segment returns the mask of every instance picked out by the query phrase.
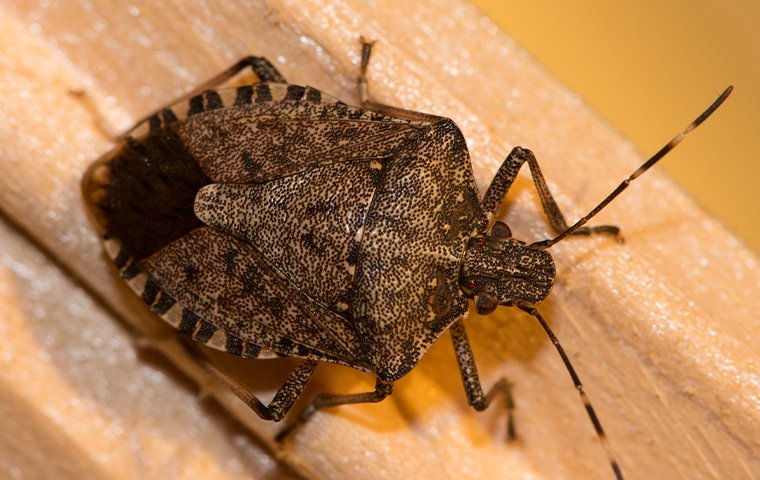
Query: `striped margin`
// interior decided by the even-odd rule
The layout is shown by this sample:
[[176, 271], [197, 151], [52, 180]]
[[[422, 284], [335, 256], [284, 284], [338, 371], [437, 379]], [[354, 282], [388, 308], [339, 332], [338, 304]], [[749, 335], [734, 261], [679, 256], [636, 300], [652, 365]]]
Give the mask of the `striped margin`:
[[164, 108], [142, 122], [131, 131], [130, 135], [137, 138], [142, 137], [152, 132], [160, 130], [175, 122], [182, 121], [192, 116], [218, 109], [237, 107], [248, 104], [257, 104], [269, 102], [277, 103], [286, 101], [319, 103], [324, 104], [342, 103], [336, 98], [311, 87], [306, 87], [288, 84], [270, 83], [255, 83], [239, 87], [206, 91], [187, 100], [181, 101], [168, 108]]
[[142, 270], [138, 262], [134, 262], [122, 249], [119, 240], [109, 238], [104, 240], [105, 250], [113, 260], [121, 276], [135, 293], [149, 306], [151, 310], [174, 328], [190, 336], [193, 340], [215, 349], [233, 354], [247, 359], [265, 359], [278, 358], [284, 356], [263, 347], [228, 334], [211, 323], [204, 320], [189, 309], [178, 302], [165, 291], [161, 289], [158, 281], [148, 273]]

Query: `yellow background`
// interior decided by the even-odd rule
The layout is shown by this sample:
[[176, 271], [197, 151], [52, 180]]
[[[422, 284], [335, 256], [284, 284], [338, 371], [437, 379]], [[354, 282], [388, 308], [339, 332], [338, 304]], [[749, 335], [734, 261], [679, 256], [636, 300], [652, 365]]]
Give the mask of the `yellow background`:
[[669, 173], [703, 206], [718, 217], [756, 251], [760, 252], [760, 91], [760, 0], [732, 0], [725, 2], [694, 0], [619, 2], [584, 0], [574, 2], [473, 0], [475, 4], [503, 30], [513, 37], [637, 145], [646, 154], [652, 154], [697, 115], [730, 83], [736, 88], [720, 111], [693, 133], [659, 165]]

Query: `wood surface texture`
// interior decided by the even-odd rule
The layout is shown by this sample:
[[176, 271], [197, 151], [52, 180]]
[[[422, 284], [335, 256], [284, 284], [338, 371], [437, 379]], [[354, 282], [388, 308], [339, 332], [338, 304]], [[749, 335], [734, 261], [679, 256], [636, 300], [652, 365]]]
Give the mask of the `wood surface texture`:
[[[485, 386], [506, 375], [514, 385], [519, 442], [505, 443], [505, 414], [499, 404], [480, 414], [468, 408], [448, 335], [437, 343], [414, 371], [397, 383], [392, 397], [377, 405], [347, 406], [319, 413], [279, 449], [272, 438], [281, 426], [261, 421], [230, 393], [218, 388], [181, 354], [172, 335], [114, 275], [80, 197], [79, 181], [86, 167], [113, 146], [107, 132], [116, 132], [248, 54], [267, 56], [292, 83], [310, 85], [355, 104], [360, 35], [377, 41], [369, 73], [371, 95], [378, 101], [453, 118], [465, 133], [481, 193], [513, 145], [531, 148], [569, 221], [583, 215], [642, 161], [642, 155], [467, 2], [458, 0], [393, 1], [307, 0], [120, 2], [0, 0], [0, 211], [0, 476], [7, 478], [262, 478], [367, 479], [612, 478], [608, 463], [559, 357], [534, 319], [506, 307], [486, 318], [472, 313], [466, 323]], [[570, 239], [551, 248], [559, 270], [553, 293], [539, 308], [557, 333], [584, 382], [627, 478], [747, 479], [760, 477], [760, 402], [759, 353], [760, 270], [757, 258], [659, 171], [648, 172], [594, 222], [620, 225], [625, 244], [603, 237]], [[533, 241], [548, 237], [549, 229], [526, 169], [513, 187], [501, 215], [518, 238]], [[247, 362], [216, 353], [213, 357], [266, 398], [293, 364], [286, 360]], [[307, 390], [307, 397], [321, 391], [354, 392], [372, 388], [372, 377], [342, 367], [323, 365]], [[718, 92], [707, 92], [704, 104], [683, 112], [683, 123], [662, 134], [664, 140], [687, 124]], [[225, 407], [198, 397], [199, 386]], [[720, 111], [704, 127], [721, 121]]]

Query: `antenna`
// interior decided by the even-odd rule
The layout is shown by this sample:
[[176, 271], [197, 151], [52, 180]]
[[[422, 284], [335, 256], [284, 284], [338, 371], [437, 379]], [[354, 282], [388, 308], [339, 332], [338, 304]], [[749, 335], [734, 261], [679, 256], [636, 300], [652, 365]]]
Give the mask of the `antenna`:
[[596, 413], [585, 391], [582, 383], [558, 339], [535, 307], [523, 304], [516, 304], [520, 309], [533, 316], [537, 319], [555, 347], [561, 358], [584, 404], [584, 406], [597, 434], [597, 435], [605, 450], [616, 480], [623, 480], [623, 474], [618, 462], [612, 451], [610, 444]]
[[682, 141], [685, 136], [697, 127], [713, 113], [726, 99], [733, 90], [733, 86], [728, 86], [711, 105], [680, 133], [675, 136], [669, 142], [650, 158], [645, 162], [616, 188], [590, 212], [564, 231], [552, 239], [548, 239], [531, 244], [530, 247], [536, 249], [547, 249], [572, 234], [603, 209], [623, 191], [630, 185], [630, 183], [650, 168], [666, 155]]

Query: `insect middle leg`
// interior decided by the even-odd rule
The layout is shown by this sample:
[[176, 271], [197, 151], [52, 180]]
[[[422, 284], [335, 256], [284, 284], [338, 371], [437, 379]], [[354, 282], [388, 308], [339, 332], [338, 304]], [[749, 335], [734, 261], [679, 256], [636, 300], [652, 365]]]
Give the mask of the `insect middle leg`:
[[181, 338], [181, 343], [188, 354], [208, 373], [218, 381], [227, 386], [261, 418], [267, 420], [279, 421], [286, 415], [300, 396], [319, 362], [312, 360], [304, 360], [292, 370], [281, 387], [279, 388], [271, 402], [267, 406], [244, 386], [212, 364], [192, 340]]
[[484, 411], [499, 394], [503, 394], [508, 417], [507, 430], [507, 436], [510, 441], [517, 438], [514, 422], [513, 414], [515, 406], [511, 391], [511, 384], [504, 378], [499, 379], [485, 394], [479, 379], [474, 357], [465, 328], [461, 320], [452, 325], [449, 329], [454, 346], [456, 356], [469, 404], [478, 411]]
[[231, 66], [220, 73], [197, 86], [190, 92], [170, 102], [136, 122], [135, 125], [122, 135], [121, 138], [125, 137], [143, 123], [158, 114], [176, 104], [196, 96], [208, 90], [213, 89], [223, 84], [235, 76], [246, 68], [250, 68], [261, 82], [280, 83], [286, 83], [285, 79], [276, 68], [273, 64], [263, 57], [253, 56], [248, 56], [241, 59]]
[[353, 394], [339, 394], [325, 393], [317, 395], [309, 406], [307, 406], [295, 420], [280, 431], [276, 437], [276, 441], [280, 442], [284, 440], [295, 428], [309, 420], [313, 414], [322, 409], [341, 405], [363, 403], [378, 403], [392, 393], [392, 383], [383, 381], [378, 379], [374, 390], [370, 392], [357, 393]]
[[[493, 218], [497, 212], [523, 164], [527, 162], [544, 211], [547, 216], [553, 230], [557, 233], [561, 233], [568, 228], [566, 220], [550, 191], [541, 171], [538, 163], [532, 151], [516, 146], [509, 154], [493, 179], [482, 201], [482, 205], [489, 218]], [[619, 234], [619, 228], [610, 224], [590, 227], [582, 227], [575, 231], [573, 235], [589, 235], [595, 233], [603, 233], [615, 235]]]

